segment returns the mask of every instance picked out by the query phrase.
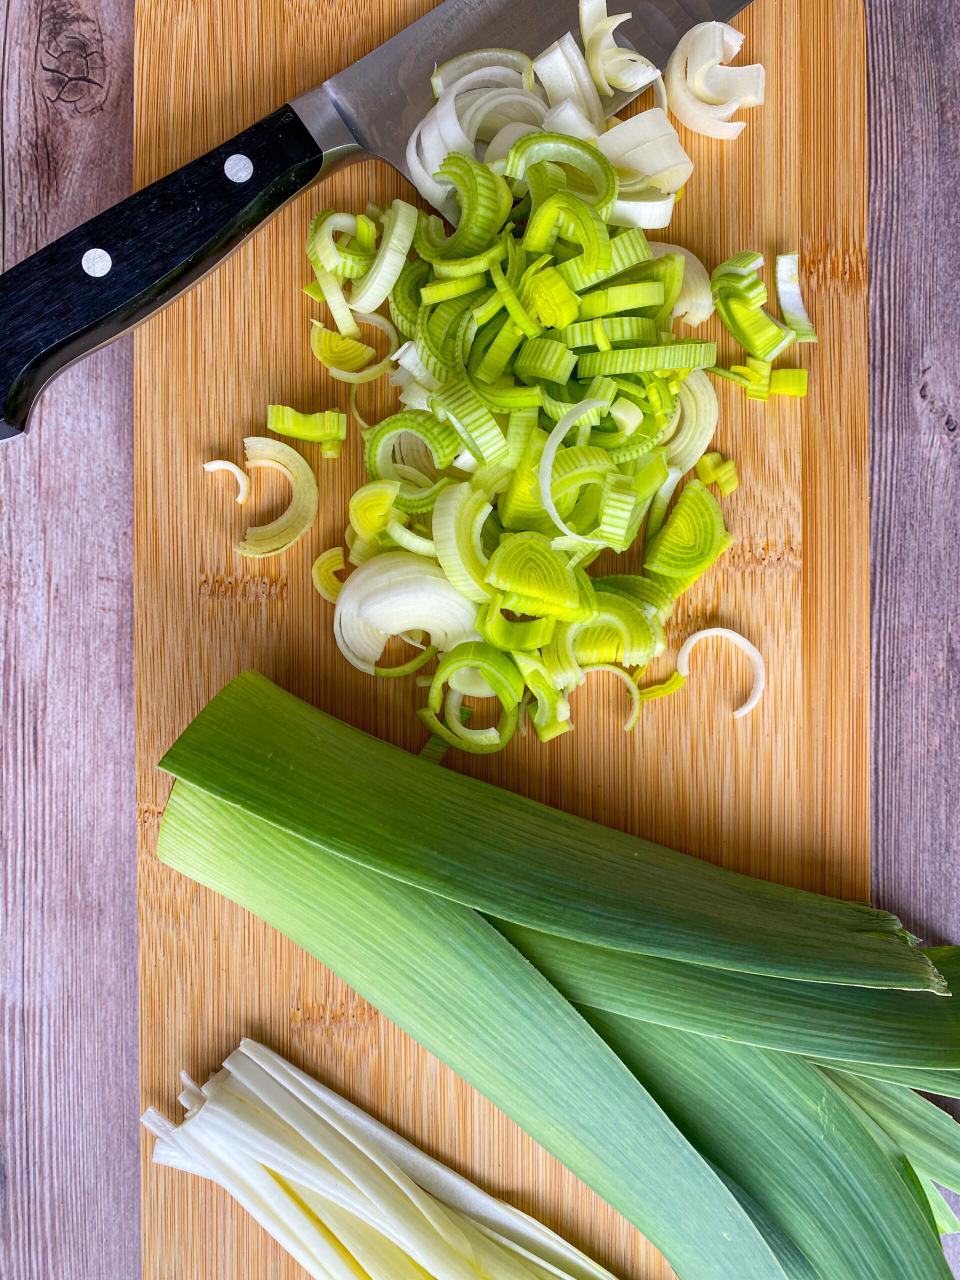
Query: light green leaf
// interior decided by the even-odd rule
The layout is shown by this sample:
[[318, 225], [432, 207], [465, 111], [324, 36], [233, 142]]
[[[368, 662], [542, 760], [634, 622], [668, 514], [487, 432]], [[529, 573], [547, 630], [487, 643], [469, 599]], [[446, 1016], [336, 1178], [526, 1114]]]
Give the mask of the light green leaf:
[[[484, 919], [466, 907], [373, 873], [353, 861], [332, 856], [295, 835], [181, 782], [175, 787], [165, 813], [158, 848], [159, 859], [256, 913], [318, 958], [429, 1050], [456, 1070], [644, 1232], [661, 1249], [684, 1280], [785, 1280], [785, 1273], [759, 1231], [733, 1195], [602, 1040], [544, 978]], [[419, 765], [437, 779], [437, 766]]]

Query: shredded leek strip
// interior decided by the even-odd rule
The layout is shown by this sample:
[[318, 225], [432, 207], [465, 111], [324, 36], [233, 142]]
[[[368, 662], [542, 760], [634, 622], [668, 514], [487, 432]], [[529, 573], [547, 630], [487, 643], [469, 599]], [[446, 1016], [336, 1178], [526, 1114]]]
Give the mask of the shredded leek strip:
[[715, 636], [727, 639], [743, 652], [750, 660], [753, 670], [753, 685], [749, 696], [745, 702], [733, 712], [735, 718], [741, 718], [749, 714], [759, 702], [765, 687], [765, 664], [761, 653], [750, 641], [734, 630], [722, 627], [709, 627], [695, 633], [686, 639], [679, 652], [677, 660], [677, 673], [685, 679], [689, 674], [689, 655], [694, 646], [704, 639]]
[[625, 685], [630, 696], [631, 703], [629, 712], [623, 724], [623, 732], [628, 733], [633, 731], [638, 723], [642, 705], [635, 680], [621, 667], [612, 663], [596, 663], [582, 667], [584, 673], [603, 672], [613, 675]]
[[228, 460], [217, 459], [202, 463], [202, 470], [211, 473], [221, 471], [229, 472], [235, 479], [237, 486], [235, 501], [242, 506], [249, 497], [251, 486], [249, 476], [236, 464]]
[[312, 582], [318, 593], [330, 603], [335, 604], [343, 584], [335, 575], [345, 569], [345, 562], [343, 549], [337, 545], [320, 554], [314, 561], [311, 571]]
[[640, 686], [638, 690], [638, 696], [641, 702], [655, 700], [672, 694], [682, 688], [686, 681], [687, 676], [676, 670], [668, 678], [659, 683], [646, 686]]
[[281, 442], [263, 437], [246, 437], [244, 441], [247, 470], [270, 469], [279, 471], [291, 485], [291, 500], [284, 512], [270, 523], [260, 526], [248, 526], [243, 539], [235, 548], [239, 555], [249, 558], [260, 558], [280, 553], [295, 544], [311, 527], [316, 517], [319, 506], [319, 494], [316, 479], [308, 462], [293, 448]]

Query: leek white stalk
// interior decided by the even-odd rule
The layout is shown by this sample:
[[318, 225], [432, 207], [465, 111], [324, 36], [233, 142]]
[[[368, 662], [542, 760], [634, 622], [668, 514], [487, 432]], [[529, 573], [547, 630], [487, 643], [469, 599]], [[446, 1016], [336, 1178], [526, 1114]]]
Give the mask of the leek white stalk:
[[182, 1074], [185, 1119], [175, 1126], [151, 1107], [141, 1121], [156, 1138], [153, 1162], [216, 1181], [242, 1204], [316, 1280], [357, 1280], [358, 1266], [369, 1280], [423, 1280], [424, 1274], [444, 1280], [614, 1280], [609, 1273], [543, 1225], [480, 1189], [263, 1045], [245, 1039], [202, 1088]]

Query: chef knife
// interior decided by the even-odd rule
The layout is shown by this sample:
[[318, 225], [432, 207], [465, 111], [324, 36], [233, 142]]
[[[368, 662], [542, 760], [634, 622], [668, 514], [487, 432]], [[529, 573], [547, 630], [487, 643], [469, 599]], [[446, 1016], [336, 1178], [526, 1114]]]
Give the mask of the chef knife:
[[[430, 77], [434, 67], [462, 51], [488, 47], [517, 48], [533, 56], [578, 24], [577, 0], [445, 0], [439, 6], [345, 70], [204, 155], [97, 216], [0, 275], [0, 440], [22, 434], [42, 388], [60, 369], [115, 338], [168, 303], [214, 267], [291, 197], [341, 164], [371, 154], [404, 171], [407, 140], [431, 104]], [[745, 6], [742, 0], [633, 0], [634, 16], [616, 35], [662, 67], [682, 34], [698, 21], [728, 19]], [[620, 94], [609, 102], [611, 113], [629, 100]]]

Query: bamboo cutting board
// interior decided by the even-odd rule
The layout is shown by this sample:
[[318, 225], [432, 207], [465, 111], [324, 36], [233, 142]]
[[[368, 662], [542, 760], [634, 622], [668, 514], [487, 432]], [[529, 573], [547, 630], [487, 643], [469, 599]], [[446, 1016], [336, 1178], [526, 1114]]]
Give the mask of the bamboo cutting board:
[[[666, 675], [682, 638], [707, 623], [732, 624], [755, 641], [767, 657], [769, 685], [759, 709], [742, 722], [729, 714], [749, 683], [740, 657], [705, 644], [683, 692], [648, 707], [634, 735], [620, 734], [621, 691], [597, 679], [574, 697], [575, 732], [543, 747], [529, 734], [495, 758], [454, 760], [452, 765], [574, 812], [755, 874], [848, 898], [869, 895], [867, 472], [864, 16], [859, 0], [758, 0], [741, 16], [747, 60], [766, 64], [768, 98], [735, 144], [684, 137], [697, 168], [668, 235], [699, 252], [709, 266], [739, 249], [800, 250], [806, 295], [822, 341], [796, 350], [812, 374], [809, 400], [754, 404], [724, 384], [717, 447], [736, 458], [743, 484], [723, 505], [737, 545], [682, 602], [668, 630], [671, 646], [650, 677]], [[348, 495], [361, 481], [360, 443], [353, 434], [339, 462], [322, 462], [314, 446], [302, 446], [320, 476], [321, 510], [316, 529], [294, 550], [272, 561], [242, 562], [231, 551], [246, 522], [276, 512], [285, 495], [258, 478], [248, 507], [234, 504], [231, 483], [200, 471], [209, 457], [242, 458], [242, 436], [262, 432], [267, 402], [314, 410], [347, 403], [309, 354], [303, 242], [309, 218], [322, 205], [354, 210], [410, 191], [385, 165], [367, 161], [297, 199], [217, 272], [138, 332], [136, 342], [136, 575], [142, 1098], [175, 1117], [180, 1068], [203, 1080], [245, 1034], [262, 1039], [480, 1182], [548, 1222], [629, 1280], [658, 1280], [671, 1272], [648, 1243], [490, 1106], [316, 963], [255, 919], [155, 863], [155, 836], [169, 786], [154, 764], [176, 735], [229, 678], [251, 666], [335, 715], [409, 749], [422, 744], [414, 682], [373, 681], [350, 668], [334, 649], [330, 608], [311, 589], [312, 557], [342, 537]], [[367, 51], [428, 8], [430, 0], [141, 0], [137, 10], [136, 180], [144, 184], [218, 143]], [[143, 1276], [150, 1280], [298, 1280], [304, 1274], [226, 1196], [204, 1182], [150, 1165], [151, 1138], [143, 1139]], [[371, 393], [362, 407], [382, 416], [390, 402]]]

